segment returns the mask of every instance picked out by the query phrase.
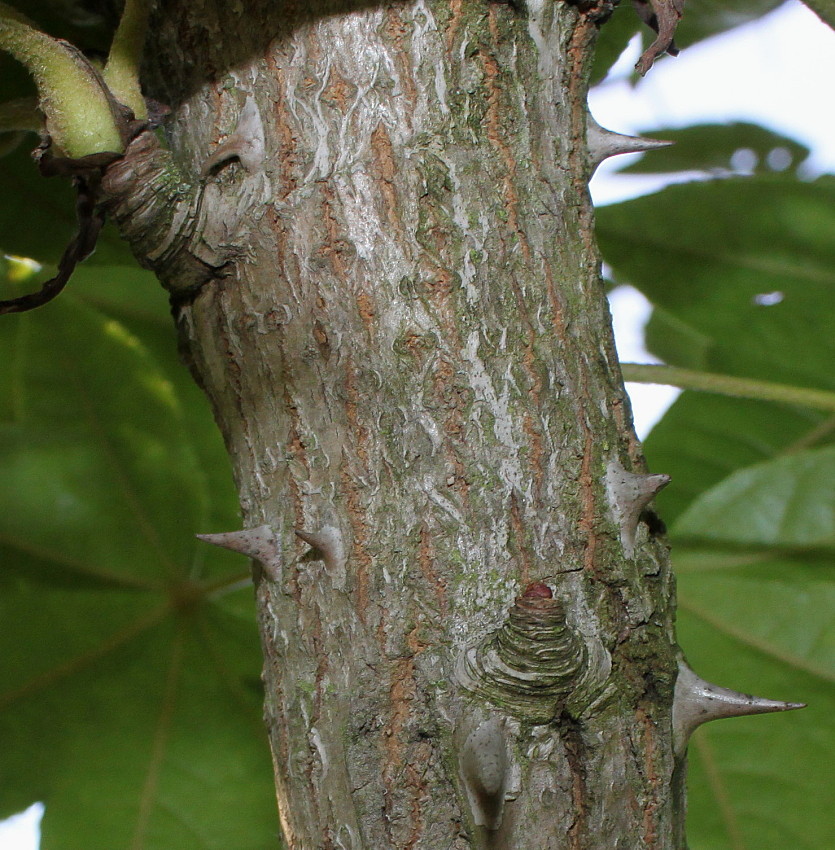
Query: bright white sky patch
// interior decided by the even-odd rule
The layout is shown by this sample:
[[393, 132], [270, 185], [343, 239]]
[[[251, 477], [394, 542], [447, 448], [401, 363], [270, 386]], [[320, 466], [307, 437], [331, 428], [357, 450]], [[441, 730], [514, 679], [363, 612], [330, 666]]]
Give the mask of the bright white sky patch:
[[5, 850], [38, 850], [39, 844], [39, 832], [40, 822], [44, 809], [42, 803], [36, 803], [23, 812], [0, 822], [0, 849]]
[[[629, 286], [618, 286], [609, 295], [618, 355], [621, 362], [654, 363], [661, 362], [646, 350], [644, 342], [644, 328], [651, 312], [651, 305], [641, 293]], [[632, 403], [634, 424], [638, 437], [643, 440], [654, 425], [682, 391], [674, 387], [633, 383], [626, 383], [626, 388]]]

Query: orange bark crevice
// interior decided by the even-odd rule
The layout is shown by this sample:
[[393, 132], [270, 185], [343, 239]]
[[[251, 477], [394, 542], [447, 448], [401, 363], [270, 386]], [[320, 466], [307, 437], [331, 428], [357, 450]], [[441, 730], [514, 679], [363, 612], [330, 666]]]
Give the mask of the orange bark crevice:
[[448, 610], [447, 589], [446, 582], [440, 577], [435, 568], [435, 552], [430, 531], [425, 521], [421, 526], [418, 556], [418, 562], [421, 573], [429, 586], [434, 590], [438, 604], [438, 608], [442, 621], [446, 620]]
[[395, 180], [398, 170], [391, 140], [382, 120], [371, 134], [371, 148], [374, 158], [374, 170], [385, 207], [386, 217], [395, 232], [400, 236], [404, 236], [404, 228], [398, 211], [397, 192]]
[[545, 479], [544, 461], [546, 457], [541, 432], [536, 426], [530, 413], [526, 411], [523, 420], [523, 429], [526, 435], [530, 449], [529, 466], [532, 472], [534, 487], [533, 486], [534, 496], [538, 502], [541, 498]]
[[[425, 762], [416, 761], [412, 750], [414, 745], [404, 739], [407, 735], [417, 693], [414, 660], [426, 647], [417, 634], [421, 625], [416, 625], [405, 637], [410, 654], [397, 660], [393, 666], [389, 688], [390, 719], [384, 732], [383, 741], [385, 752], [385, 761], [383, 765], [383, 781], [387, 790], [386, 804], [389, 809], [406, 798], [410, 821], [409, 835], [403, 847], [414, 847], [424, 832], [423, 799], [427, 795], [423, 777], [412, 765]], [[393, 846], [397, 843], [390, 834]], [[389, 832], [393, 818], [389, 818]]]
[[502, 90], [500, 82], [500, 68], [495, 58], [488, 51], [481, 49], [479, 55], [485, 74], [485, 84], [487, 91], [487, 121], [486, 136], [499, 155], [505, 170], [502, 180], [502, 186], [507, 216], [508, 229], [517, 239], [523, 258], [527, 264], [531, 259], [531, 252], [527, 237], [519, 223], [519, 198], [516, 188], [516, 157], [504, 137], [505, 128], [502, 119]]
[[531, 580], [531, 556], [528, 548], [524, 522], [516, 492], [511, 492], [510, 505], [510, 520], [511, 528], [516, 544], [516, 549], [520, 564], [520, 582], [522, 586], [527, 586]]
[[579, 731], [575, 726], [566, 724], [566, 728], [562, 736], [571, 777], [571, 792], [574, 818], [567, 832], [569, 850], [583, 850], [584, 838], [588, 816], [587, 803], [588, 799], [586, 778], [585, 774], [583, 746]]
[[395, 5], [389, 5], [386, 10], [386, 22], [384, 28], [384, 33], [394, 48], [396, 63], [405, 96], [409, 105], [410, 110], [413, 110], [418, 100], [418, 96], [413, 73], [413, 65], [409, 55], [407, 41], [409, 29], [404, 22]]
[[643, 815], [643, 833], [644, 847], [651, 850], [657, 846], [658, 840], [658, 831], [657, 827], [659, 803], [659, 788], [660, 778], [657, 773], [655, 760], [656, 756], [656, 742], [657, 730], [650, 714], [643, 707], [638, 707], [635, 713], [637, 728], [642, 739], [639, 751], [643, 752], [644, 760], [642, 773], [643, 781], [647, 787], [646, 802], [642, 805]]

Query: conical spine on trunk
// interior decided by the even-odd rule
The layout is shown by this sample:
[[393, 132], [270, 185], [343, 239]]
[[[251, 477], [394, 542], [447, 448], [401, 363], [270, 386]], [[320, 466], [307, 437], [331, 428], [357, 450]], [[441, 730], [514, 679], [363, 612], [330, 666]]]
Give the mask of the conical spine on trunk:
[[588, 166], [591, 174], [606, 158], [622, 154], [647, 152], [671, 145], [673, 142], [669, 141], [630, 136], [613, 132], [600, 126], [592, 116], [588, 113], [586, 136], [588, 155]]
[[495, 832], [501, 825], [510, 777], [510, 764], [508, 756], [508, 745], [504, 718], [490, 717], [477, 725], [466, 738], [460, 757], [461, 773], [474, 824]]
[[682, 659], [679, 663], [679, 671], [675, 686], [672, 717], [675, 751], [677, 756], [683, 757], [690, 736], [697, 727], [709, 721], [724, 718], [792, 710], [805, 707], [805, 704], [772, 700], [741, 693], [702, 680]]
[[259, 562], [270, 579], [276, 582], [280, 580], [282, 572], [282, 559], [278, 541], [271, 527], [266, 525], [232, 532], [209, 534], [197, 534], [196, 537], [206, 542], [247, 556]]
[[249, 95], [243, 107], [234, 132], [214, 150], [204, 163], [202, 169], [202, 176], [205, 178], [231, 160], [238, 160], [243, 168], [250, 174], [258, 172], [263, 166], [265, 155], [265, 141], [263, 124], [260, 113], [253, 97]]
[[638, 526], [642, 513], [652, 500], [670, 481], [670, 476], [663, 474], [648, 474], [636, 473], [626, 470], [616, 458], [608, 464], [605, 480], [607, 494], [612, 516], [620, 530], [620, 539], [626, 557], [631, 558], [634, 554]]
[[342, 533], [338, 527], [331, 525], [324, 525], [315, 531], [300, 529], [295, 529], [295, 534], [312, 548], [301, 560], [322, 560], [334, 588], [341, 590], [345, 589], [347, 578], [346, 566], [347, 560], [346, 546]]

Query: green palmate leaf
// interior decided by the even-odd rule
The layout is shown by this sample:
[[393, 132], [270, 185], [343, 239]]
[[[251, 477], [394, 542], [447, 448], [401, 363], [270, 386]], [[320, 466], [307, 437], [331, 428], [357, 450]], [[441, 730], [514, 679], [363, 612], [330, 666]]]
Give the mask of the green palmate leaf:
[[[190, 557], [193, 546], [182, 534], [182, 522], [197, 528], [205, 517], [203, 479], [182, 425], [181, 415], [171, 386], [137, 342], [119, 323], [68, 303], [59, 310], [44, 309], [15, 324], [16, 337], [9, 368], [16, 377], [14, 389], [16, 420], [6, 425], [1, 451], [4, 458], [4, 487], [0, 496], [0, 536], [9, 542], [21, 535], [38, 535], [42, 551], [89, 565], [156, 580], [176, 570], [176, 564]], [[97, 542], [103, 550], [95, 552], [96, 540], [86, 539], [86, 529], [95, 524], [107, 525]], [[124, 544], [126, 557], [117, 561], [111, 554]], [[42, 487], [51, 495], [44, 500]]]
[[20, 581], [12, 594], [4, 593], [4, 656], [14, 662], [5, 666], [0, 696], [0, 735], [5, 743], [1, 774], [5, 806], [19, 804], [24, 792], [46, 803], [42, 847], [68, 849], [125, 847], [266, 848], [275, 846], [276, 826], [268, 756], [260, 720], [258, 643], [252, 624], [224, 613], [222, 606], [207, 599], [188, 610], [176, 611], [150, 593], [68, 589]]
[[731, 160], [738, 151], [747, 150], [753, 155], [752, 169], [765, 170], [783, 170], [797, 166], [809, 156], [809, 149], [789, 137], [778, 134], [757, 125], [745, 123], [701, 125], [682, 129], [668, 129], [654, 130], [653, 135], [676, 143], [634, 161], [622, 169], [622, 173], [665, 173], [681, 171], [737, 170]]
[[758, 465], [739, 470], [700, 496], [676, 522], [674, 529], [675, 536], [746, 545], [793, 547], [823, 547], [835, 549], [835, 446], [821, 449], [799, 452]]
[[756, 694], [807, 702], [810, 707], [798, 714], [713, 723], [698, 731], [690, 747], [690, 834], [692, 847], [830, 847], [835, 829], [828, 816], [829, 775], [835, 737], [835, 653], [831, 617], [835, 593], [832, 569], [761, 557], [745, 565], [739, 555], [714, 553], [693, 570], [691, 555], [679, 569], [679, 638], [694, 665], [710, 680]]
[[654, 352], [678, 365], [694, 365], [688, 353], [697, 343], [699, 364], [709, 371], [817, 389], [835, 389], [835, 375], [830, 366], [835, 356], [835, 271], [835, 242], [830, 238], [835, 226], [835, 180], [824, 177], [810, 184], [784, 174], [672, 186], [657, 195], [598, 210], [599, 234], [606, 259], [612, 265], [616, 280], [633, 283], [666, 312], [667, 320], [649, 336]]
[[[151, 353], [173, 387], [180, 404], [190, 442], [198, 456], [200, 468], [210, 497], [204, 530], [231, 528], [237, 519], [238, 506], [228, 456], [207, 400], [181, 361], [172, 324], [168, 299], [153, 274], [137, 267], [99, 267], [81, 266], [74, 275], [74, 296], [115, 318], [138, 337]], [[197, 550], [210, 568], [222, 572], [241, 567], [240, 558], [216, 548], [203, 546]]]
[[[793, 452], [832, 441], [835, 436], [835, 393], [791, 387], [767, 382], [721, 376], [664, 366], [623, 364], [625, 380], [667, 384], [741, 398], [777, 401], [778, 405], [751, 403], [728, 405], [711, 398], [684, 396], [649, 438], [649, 454], [670, 474], [683, 480], [684, 486], [678, 489], [673, 498], [659, 500], [664, 508], [672, 507], [673, 517], [697, 495], [738, 467], [787, 451]], [[816, 410], [824, 411], [824, 417], [810, 413]]]
[[[215, 434], [206, 444], [208, 410], [185, 411], [177, 388], [141, 343], [118, 321], [66, 298], [41, 310], [0, 324], [0, 351], [3, 355], [0, 457], [0, 583], [0, 658], [0, 809], [4, 814], [38, 798], [46, 802], [43, 848], [182, 847], [209, 848], [265, 848], [275, 846], [274, 789], [260, 716], [259, 653], [246, 563], [195, 541], [192, 533], [237, 523], [229, 480], [219, 494], [200, 466], [223, 455]], [[133, 300], [133, 320], [156, 326], [151, 306], [138, 310]], [[139, 281], [110, 270], [114, 291]], [[166, 364], [175, 362], [171, 334]]]
[[[153, 274], [136, 266], [102, 266], [86, 263], [76, 270], [72, 283], [72, 297], [115, 319], [142, 343], [173, 388], [191, 446], [198, 456], [198, 466], [210, 499], [202, 530], [230, 527], [236, 521], [238, 508], [227, 454], [207, 401], [180, 360], [167, 297]], [[229, 553], [203, 546], [198, 548], [198, 556], [207, 561], [207, 568], [225, 570], [236, 564], [240, 569], [240, 560]], [[0, 369], [0, 420], [11, 417], [10, 409], [16, 402], [16, 394], [12, 390], [13, 372]], [[5, 363], [14, 363], [15, 335], [0, 334], [0, 353]], [[41, 276], [48, 276], [53, 270], [46, 267]], [[25, 284], [29, 289], [37, 285], [31, 281]]]
[[[719, 721], [702, 726], [692, 737], [688, 753], [688, 839], [692, 850], [727, 850], [731, 848], [802, 848], [806, 850], [834, 846], [835, 826], [828, 814], [831, 807], [831, 766], [835, 753], [835, 689], [833, 685], [831, 647], [827, 667], [819, 671], [817, 660], [809, 664], [799, 640], [789, 650], [779, 643], [780, 634], [764, 636], [749, 631], [749, 623], [767, 622], [772, 612], [762, 592], [764, 581], [737, 579], [737, 585], [721, 585], [721, 577], [702, 591], [703, 576], [680, 576], [679, 638], [693, 666], [708, 680], [743, 691], [780, 699], [799, 700], [809, 704], [803, 711]], [[818, 584], [795, 575], [797, 586], [785, 575], [784, 585], [793, 585], [792, 599], [819, 589]], [[716, 605], [726, 599], [736, 603], [733, 611], [715, 615]], [[794, 633], [805, 632], [804, 624], [793, 620]], [[824, 600], [832, 601], [831, 584]], [[810, 627], [812, 638], [820, 634]]]
[[[187, 374], [176, 354], [176, 334], [172, 323], [170, 306], [167, 295], [153, 273], [136, 265], [85, 264], [76, 269], [73, 279], [73, 296], [77, 299], [107, 315], [114, 317], [131, 329], [135, 327], [141, 329], [137, 334], [145, 346], [149, 344], [148, 333], [155, 337], [154, 331], [164, 334], [164, 345], [153, 349], [154, 355], [170, 380]], [[164, 351], [164, 362], [160, 362], [160, 353]], [[190, 380], [185, 384], [191, 386], [194, 382]]]
[[826, 444], [835, 440], [835, 417], [810, 409], [689, 392], [684, 392], [645, 441], [645, 449], [651, 468], [671, 475], [675, 484], [658, 494], [657, 500], [662, 516], [669, 522], [675, 520], [699, 494], [717, 484], [735, 470], [773, 458], [784, 452]]
[[810, 8], [826, 23], [831, 27], [835, 28], [835, 4], [834, 0], [805, 0], [806, 5]]
[[758, 19], [783, 4], [784, 0], [697, 0], [686, 7], [686, 11], [677, 30], [676, 39], [680, 47], [684, 48], [706, 38]]
[[680, 581], [681, 607], [693, 617], [778, 662], [835, 686], [835, 633], [832, 629], [835, 598], [835, 576], [831, 554], [812, 553], [799, 560], [799, 556], [778, 555], [771, 551], [744, 552], [737, 548], [692, 549], [683, 544], [677, 548], [676, 567]]
[[[768, 848], [829, 846], [834, 842], [832, 820], [824, 816], [832, 751], [835, 666], [831, 610], [835, 597], [832, 490], [835, 419], [830, 412], [776, 401], [739, 399], [686, 391], [645, 442], [650, 468], [671, 474], [675, 483], [657, 499], [663, 518], [674, 520], [670, 534], [679, 592], [678, 639], [695, 669], [712, 682], [773, 698], [808, 702], [812, 707], [798, 714], [719, 722], [699, 730], [691, 743], [689, 841], [691, 848]], [[647, 333], [651, 349], [676, 365], [755, 380], [749, 386], [781, 384], [832, 392], [834, 306], [832, 181], [826, 178], [807, 185], [786, 174], [673, 187], [649, 198], [598, 211], [602, 242], [616, 279], [636, 284], [657, 305]]]
[[828, 776], [835, 747], [835, 633], [832, 613], [835, 608], [835, 518], [833, 486], [835, 447], [785, 456], [735, 472], [696, 499], [671, 529], [679, 594], [679, 640], [694, 666], [710, 680], [761, 695], [810, 703], [810, 708], [796, 716], [712, 724], [699, 732], [691, 746], [691, 843], [700, 847], [829, 847], [835, 837], [835, 824], [821, 813], [827, 810]]
[[[722, 181], [673, 187], [647, 199], [599, 211], [602, 241], [618, 278], [635, 283], [656, 305], [647, 329], [648, 347], [668, 362], [690, 368], [832, 391], [833, 327], [835, 323], [835, 277], [832, 273], [835, 251], [828, 234], [835, 221], [830, 206], [835, 199], [835, 189], [830, 178], [806, 184], [786, 175]], [[686, 392], [648, 438], [645, 448], [654, 468], [671, 474], [677, 484], [658, 496], [663, 515], [673, 520], [694, 497], [736, 469], [797, 448], [825, 445], [835, 439], [835, 424], [829, 414], [787, 405], [725, 399]]]
[[656, 305], [645, 328], [645, 338], [648, 349], [657, 352], [663, 350], [665, 362], [677, 364], [683, 367], [707, 371], [713, 347], [713, 340], [711, 336], [696, 329], [675, 314]]

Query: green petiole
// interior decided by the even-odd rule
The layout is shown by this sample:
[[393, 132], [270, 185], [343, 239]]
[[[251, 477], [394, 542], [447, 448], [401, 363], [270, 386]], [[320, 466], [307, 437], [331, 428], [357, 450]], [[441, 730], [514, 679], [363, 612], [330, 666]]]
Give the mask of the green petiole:
[[151, 4], [150, 0], [125, 0], [124, 10], [114, 37], [103, 73], [104, 80], [110, 90], [119, 102], [129, 107], [138, 119], [147, 119], [147, 110], [139, 83], [139, 69]]
[[113, 113], [112, 100], [99, 75], [77, 49], [65, 41], [53, 38], [40, 31], [25, 16], [0, 1], [0, 49], [5, 50], [24, 65], [33, 77], [38, 88], [40, 108], [46, 118], [47, 129], [55, 145], [66, 157], [77, 158], [104, 152], [122, 153], [124, 146]]

